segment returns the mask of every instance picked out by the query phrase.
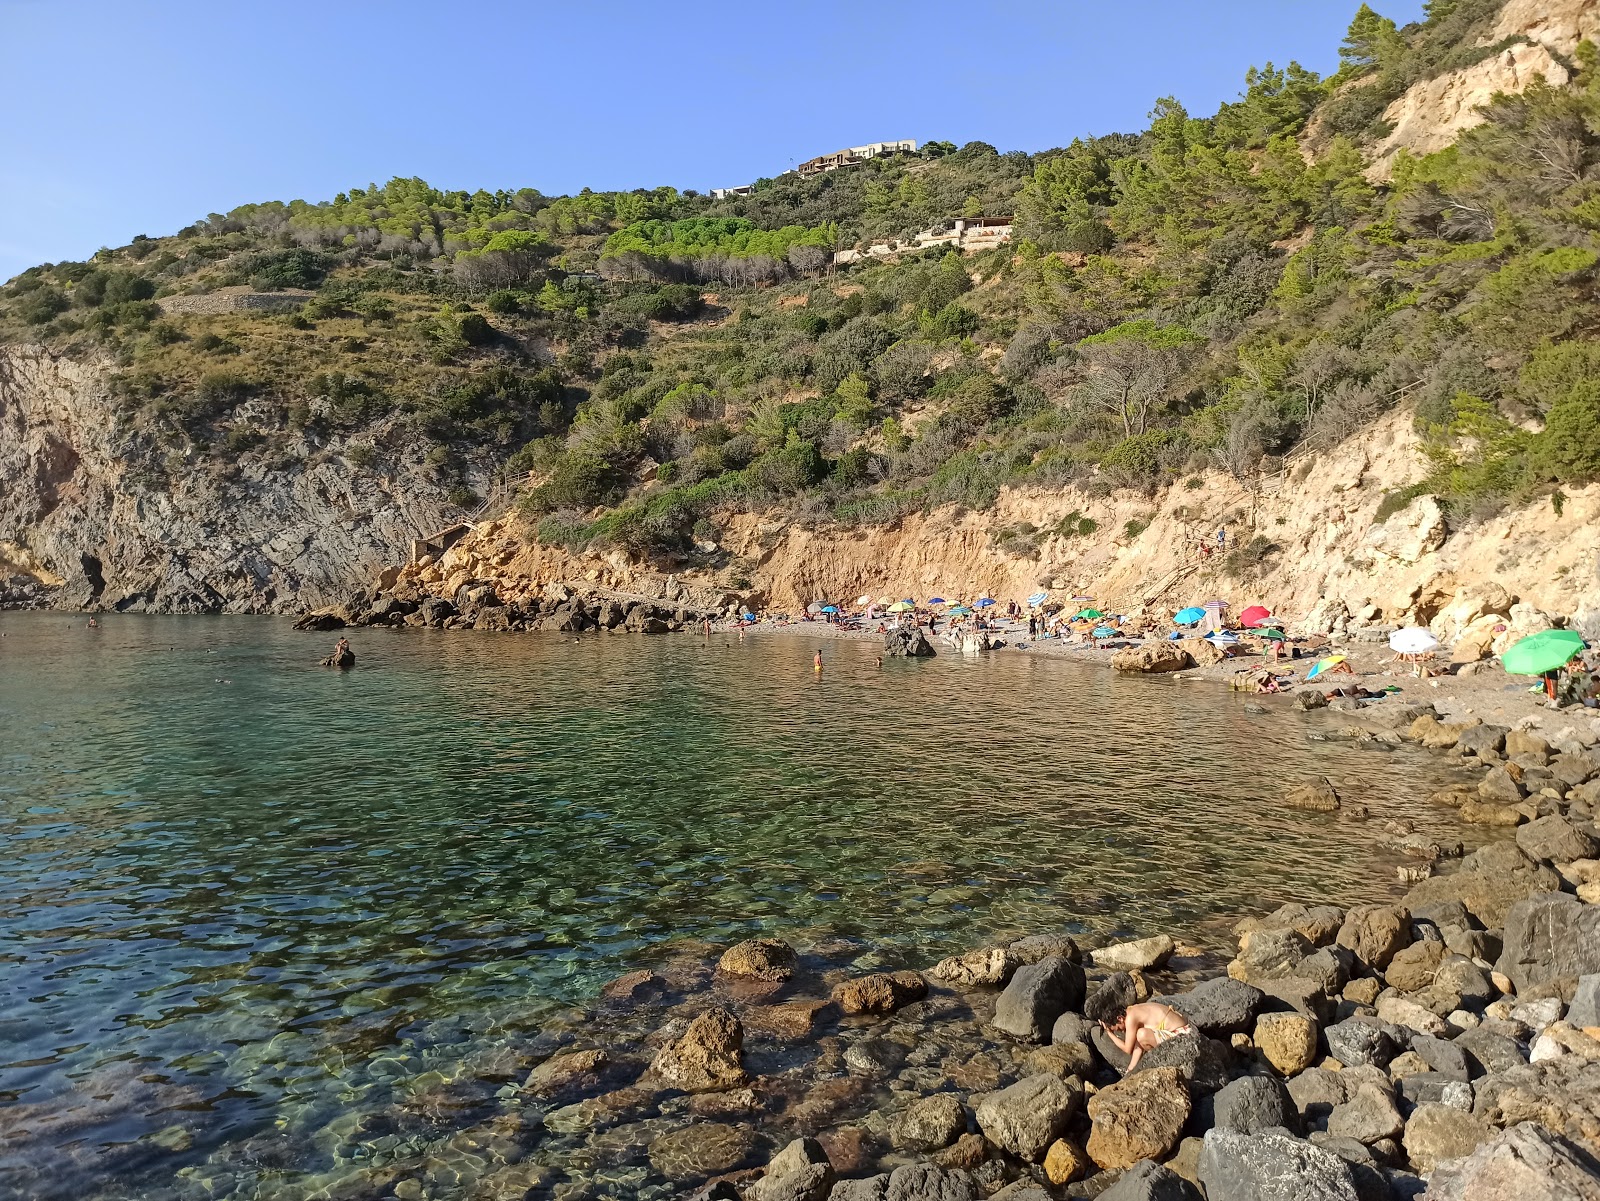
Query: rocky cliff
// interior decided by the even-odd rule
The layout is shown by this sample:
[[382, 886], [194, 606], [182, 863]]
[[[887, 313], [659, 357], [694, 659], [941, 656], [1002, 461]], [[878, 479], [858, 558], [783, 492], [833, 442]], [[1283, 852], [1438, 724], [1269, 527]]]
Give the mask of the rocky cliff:
[[1600, 37], [1600, 0], [1509, 0], [1483, 42], [1487, 48], [1518, 38], [1517, 42], [1478, 63], [1415, 84], [1387, 108], [1382, 117], [1393, 129], [1376, 147], [1368, 175], [1377, 182], [1390, 179], [1396, 156], [1403, 149], [1417, 156], [1432, 153], [1449, 146], [1461, 132], [1481, 122], [1480, 108], [1498, 92], [1516, 94], [1542, 78], [1554, 86], [1563, 86], [1571, 80], [1570, 62], [1580, 41]]
[[1511, 619], [1514, 604], [1569, 618], [1593, 637], [1600, 630], [1600, 485], [1571, 492], [1557, 513], [1548, 501], [1451, 528], [1435, 500], [1425, 496], [1378, 521], [1387, 495], [1424, 477], [1429, 469], [1410, 415], [1396, 412], [1325, 455], [1302, 457], [1279, 475], [1243, 483], [1221, 472], [1193, 477], [1156, 494], [1007, 490], [993, 511], [978, 513], [949, 508], [911, 515], [892, 525], [845, 531], [743, 513], [729, 517], [722, 540], [723, 566], [673, 572], [632, 564], [621, 553], [570, 555], [560, 548], [542, 547], [514, 517], [488, 522], [438, 559], [389, 572], [385, 582], [448, 598], [487, 585], [508, 605], [558, 592], [626, 595], [705, 605], [736, 592], [753, 602], [795, 612], [814, 600], [874, 595], [1021, 598], [1043, 587], [1063, 596], [1086, 594], [1119, 611], [1172, 609], [1221, 595], [1239, 606], [1260, 601], [1302, 626], [1329, 630], [1423, 622], [1455, 642], [1484, 614]]
[[[301, 430], [284, 449], [206, 454], [140, 420], [111, 394], [109, 363], [58, 357], [36, 347], [0, 347], [0, 582], [11, 576], [45, 585], [51, 603], [64, 607], [166, 612], [288, 612], [332, 601], [407, 553], [411, 538], [441, 527], [452, 509], [418, 449], [386, 449], [391, 474], [381, 475], [355, 466], [347, 444]], [[242, 407], [234, 419], [250, 420]]]

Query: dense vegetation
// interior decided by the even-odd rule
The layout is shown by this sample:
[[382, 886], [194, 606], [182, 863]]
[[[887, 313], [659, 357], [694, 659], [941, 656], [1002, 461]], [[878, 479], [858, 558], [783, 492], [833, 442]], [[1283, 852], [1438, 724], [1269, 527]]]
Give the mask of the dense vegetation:
[[[1251, 70], [1240, 99], [1203, 118], [1163, 98], [1144, 132], [1088, 138], [1036, 155], [944, 143], [804, 181], [788, 174], [723, 203], [669, 188], [548, 198], [536, 192], [441, 192], [414, 178], [347, 192], [327, 203], [255, 204], [79, 262], [35, 267], [0, 290], [0, 336], [111, 354], [129, 413], [171, 440], [174, 468], [198, 454], [226, 470], [251, 455], [289, 471], [312, 433], [340, 436], [353, 469], [382, 471], [385, 458], [420, 452], [446, 477], [487, 456], [531, 478], [523, 505], [547, 538], [693, 557], [729, 509], [780, 507], [796, 520], [860, 525], [947, 503], [984, 508], [1009, 484], [1151, 489], [1211, 467], [1253, 479], [1270, 456], [1331, 446], [1397, 405], [1409, 405], [1427, 435], [1435, 473], [1387, 507], [1435, 493], [1455, 520], [1600, 477], [1600, 355], [1593, 290], [1600, 261], [1600, 71], [1585, 45], [1574, 86], [1497, 99], [1455, 147], [1420, 160], [1401, 155], [1389, 185], [1367, 182], [1362, 152], [1387, 133], [1382, 109], [1408, 85], [1499, 49], [1479, 45], [1499, 6], [1494, 0], [1432, 0], [1425, 22], [1402, 30], [1363, 6], [1349, 29], [1338, 73], [1325, 80], [1295, 64]], [[897, 239], [954, 217], [1015, 213], [1018, 237], [1010, 246], [967, 257], [935, 249], [833, 269], [834, 248]], [[281, 310], [179, 311], [186, 295], [213, 296], [231, 285], [285, 301]]]

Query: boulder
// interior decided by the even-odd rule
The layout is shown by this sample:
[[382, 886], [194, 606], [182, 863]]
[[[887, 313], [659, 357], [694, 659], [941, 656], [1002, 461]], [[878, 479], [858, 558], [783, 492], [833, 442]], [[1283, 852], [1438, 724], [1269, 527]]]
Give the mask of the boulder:
[[1347, 1067], [1366, 1066], [1385, 1068], [1397, 1053], [1394, 1042], [1379, 1024], [1355, 1017], [1328, 1027], [1323, 1033], [1331, 1056]]
[[1512, 906], [1535, 893], [1560, 891], [1561, 879], [1553, 869], [1532, 859], [1514, 843], [1502, 841], [1488, 844], [1462, 860], [1460, 868], [1452, 874], [1436, 876], [1418, 883], [1406, 895], [1402, 904], [1409, 910], [1440, 902], [1459, 901], [1473, 917], [1487, 929], [1504, 927]]
[[1234, 1034], [1249, 1032], [1264, 999], [1264, 993], [1253, 985], [1226, 977], [1219, 977], [1201, 983], [1187, 993], [1160, 999], [1185, 1016], [1200, 1032], [1213, 1037], [1226, 1038]]
[[663, 1046], [654, 1059], [646, 1075], [647, 1080], [691, 1092], [731, 1088], [743, 1083], [746, 1077], [742, 1062], [743, 1028], [732, 1010], [719, 1006], [705, 1011], [692, 1021], [683, 1035]]
[[1600, 847], [1593, 838], [1564, 817], [1552, 814], [1523, 825], [1516, 833], [1516, 844], [1533, 859], [1561, 863], [1593, 858], [1600, 852]]
[[898, 1167], [890, 1174], [881, 1201], [976, 1201], [978, 1194], [977, 1185], [969, 1173], [961, 1170], [944, 1170], [929, 1164], [912, 1164]]
[[1381, 1021], [1416, 1032], [1441, 1037], [1448, 1035], [1448, 1028], [1444, 1020], [1420, 1003], [1396, 994], [1388, 994], [1379, 997], [1376, 1007], [1378, 1017]]
[[746, 1191], [747, 1201], [825, 1201], [835, 1182], [835, 1172], [823, 1147], [814, 1139], [806, 1137], [793, 1140], [769, 1161], [764, 1176]]
[[1433, 983], [1447, 951], [1444, 943], [1429, 940], [1412, 944], [1395, 953], [1384, 973], [1384, 977], [1390, 986], [1405, 992], [1415, 992], [1427, 987]]
[[999, 986], [1007, 982], [1018, 963], [1008, 948], [994, 947], [980, 949], [944, 959], [927, 971], [928, 976], [961, 987], [986, 986]]
[[1478, 1146], [1489, 1138], [1491, 1131], [1484, 1119], [1470, 1112], [1439, 1103], [1418, 1104], [1405, 1124], [1403, 1144], [1407, 1157], [1419, 1173], [1430, 1174], [1438, 1164], [1470, 1155]]
[[1165, 673], [1184, 670], [1193, 665], [1188, 653], [1169, 641], [1144, 646], [1119, 650], [1112, 655], [1111, 664], [1114, 670], [1126, 673]]
[[936, 652], [920, 628], [905, 626], [898, 629], [889, 631], [885, 634], [883, 648], [884, 655], [892, 657], [935, 657]]
[[1310, 942], [1297, 932], [1290, 929], [1263, 929], [1249, 935], [1237, 958], [1229, 964], [1228, 975], [1233, 979], [1258, 985], [1262, 982], [1296, 976], [1301, 963], [1316, 950]]
[[1349, 910], [1337, 936], [1337, 945], [1347, 948], [1369, 969], [1380, 971], [1387, 967], [1394, 954], [1411, 942], [1411, 915], [1406, 908], [1388, 905], [1367, 904], [1354, 906]]
[[1478, 786], [1478, 793], [1482, 801], [1502, 805], [1514, 805], [1524, 798], [1526, 792], [1507, 766], [1496, 766], [1484, 775]]
[[895, 1118], [890, 1127], [890, 1140], [897, 1149], [924, 1152], [934, 1151], [952, 1144], [966, 1132], [966, 1110], [959, 1097], [949, 1093], [940, 1093], [915, 1101]]
[[647, 969], [639, 969], [624, 974], [607, 983], [601, 990], [601, 996], [606, 1000], [619, 1002], [638, 1003], [662, 996], [670, 989], [664, 978]]
[[846, 1014], [872, 1013], [884, 1015], [924, 997], [927, 991], [927, 982], [920, 974], [911, 970], [891, 973], [877, 973], [839, 983], [832, 991], [832, 998]]
[[1201, 1201], [1200, 1194], [1193, 1184], [1166, 1166], [1147, 1159], [1138, 1162], [1121, 1174], [1112, 1185], [1099, 1195], [1099, 1201]]
[[1287, 903], [1263, 918], [1246, 918], [1232, 926], [1234, 933], [1241, 937], [1264, 929], [1292, 929], [1314, 946], [1320, 947], [1332, 942], [1344, 919], [1344, 911], [1337, 906], [1327, 905], [1308, 906], [1296, 903]]
[[1316, 812], [1334, 812], [1340, 808], [1341, 800], [1332, 783], [1324, 776], [1290, 788], [1283, 796], [1282, 803], [1285, 807]]
[[1485, 759], [1500, 755], [1504, 748], [1508, 731], [1506, 727], [1487, 724], [1482, 724], [1465, 729], [1458, 735], [1455, 748], [1458, 753], [1469, 754]]
[[1346, 1102], [1352, 1089], [1352, 1073], [1319, 1067], [1309, 1069], [1287, 1082], [1287, 1089], [1307, 1128], [1325, 1129], [1327, 1120], [1334, 1106]]
[[1040, 1043], [1049, 1039], [1054, 1022], [1065, 1012], [1082, 1004], [1085, 990], [1085, 976], [1081, 966], [1063, 957], [1053, 956], [1035, 963], [1018, 968], [997, 1001], [993, 1023], [996, 1028], [1020, 1038]]
[[1511, 906], [1505, 925], [1503, 951], [1495, 969], [1510, 980], [1520, 996], [1532, 988], [1563, 978], [1600, 974], [1600, 906], [1588, 905], [1569, 895], [1551, 892], [1528, 898]]
[[1275, 1012], [1263, 1014], [1257, 1019], [1254, 1031], [1253, 1042], [1273, 1067], [1285, 1076], [1292, 1076], [1311, 1066], [1316, 1060], [1318, 1044], [1318, 1024], [1314, 1019], [1298, 1012]]
[[1227, 1045], [1200, 1034], [1170, 1038], [1143, 1054], [1134, 1073], [1138, 1074], [1168, 1068], [1176, 1069], [1184, 1083], [1195, 1093], [1213, 1093], [1228, 1083], [1232, 1061], [1231, 1050]]
[[1350, 1166], [1338, 1155], [1279, 1130], [1246, 1135], [1224, 1128], [1206, 1132], [1199, 1162], [1199, 1175], [1207, 1196], [1215, 1201], [1359, 1201]]
[[794, 950], [788, 943], [776, 938], [758, 938], [742, 942], [728, 949], [719, 959], [717, 970], [723, 974], [772, 982], [788, 981], [794, 974], [797, 958]]
[[1565, 1017], [1569, 1024], [1577, 1029], [1600, 1027], [1600, 974], [1591, 973], [1580, 975]]
[[1328, 1117], [1327, 1133], [1334, 1136], [1351, 1138], [1370, 1146], [1380, 1140], [1400, 1137], [1405, 1127], [1405, 1123], [1390, 1093], [1374, 1084], [1361, 1083], [1347, 1101], [1334, 1107]]
[[1014, 962], [1019, 965], [1036, 963], [1046, 958], [1061, 957], [1077, 963], [1082, 961], [1082, 953], [1072, 938], [1066, 935], [1049, 933], [1040, 933], [1023, 937], [1009, 944], [1006, 949]]
[[1521, 806], [1497, 801], [1490, 801], [1475, 797], [1462, 803], [1460, 807], [1460, 816], [1463, 821], [1479, 825], [1506, 827], [1516, 827], [1529, 819]]
[[1176, 944], [1165, 934], [1111, 945], [1089, 952], [1095, 966], [1112, 971], [1130, 971], [1155, 969], [1164, 965], [1173, 953]]
[[1470, 1076], [1504, 1073], [1527, 1064], [1527, 1057], [1517, 1039], [1486, 1029], [1477, 1028], [1463, 1031], [1451, 1043], [1465, 1054]]
[[1069, 1012], [1061, 1014], [1052, 1027], [1051, 1040], [1052, 1045], [1079, 1044], [1089, 1045], [1095, 1024], [1079, 1014]]
[[1092, 1173], [1094, 1166], [1079, 1143], [1072, 1139], [1057, 1139], [1047, 1150], [1043, 1165], [1046, 1176], [1052, 1184], [1059, 1186], [1074, 1182]]
[[1064, 1132], [1081, 1102], [1082, 1090], [1075, 1080], [1067, 1082], [1052, 1074], [1038, 1074], [988, 1095], [976, 1106], [977, 1123], [989, 1141], [1025, 1160], [1037, 1161]]
[[1300, 1127], [1300, 1117], [1294, 1102], [1283, 1082], [1273, 1076], [1244, 1076], [1229, 1083], [1212, 1097], [1212, 1125], [1248, 1134], [1276, 1127], [1294, 1130]]
[[1166, 1067], [1135, 1073], [1101, 1090], [1088, 1103], [1091, 1131], [1087, 1147], [1090, 1158], [1103, 1169], [1127, 1168], [1142, 1159], [1163, 1157], [1175, 1147], [1191, 1111], [1189, 1092], [1177, 1068]]
[[1440, 1163], [1429, 1182], [1426, 1201], [1596, 1201], [1600, 1196], [1600, 1163], [1585, 1150], [1536, 1123], [1526, 1122], [1494, 1134], [1464, 1157]]

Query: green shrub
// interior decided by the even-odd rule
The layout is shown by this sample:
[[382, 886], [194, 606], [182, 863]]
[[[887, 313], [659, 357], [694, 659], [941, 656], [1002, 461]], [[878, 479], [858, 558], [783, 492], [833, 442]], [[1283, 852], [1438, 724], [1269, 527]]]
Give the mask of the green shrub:
[[301, 248], [250, 254], [243, 263], [243, 270], [250, 280], [251, 286], [261, 291], [277, 291], [289, 288], [308, 289], [317, 287], [326, 277], [330, 268], [327, 258], [318, 252]]

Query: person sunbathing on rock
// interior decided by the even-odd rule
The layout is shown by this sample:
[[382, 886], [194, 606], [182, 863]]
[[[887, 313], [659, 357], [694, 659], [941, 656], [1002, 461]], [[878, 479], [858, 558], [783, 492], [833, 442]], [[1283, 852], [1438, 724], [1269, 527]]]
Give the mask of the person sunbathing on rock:
[[1152, 1001], [1128, 1006], [1114, 1022], [1102, 1020], [1100, 1024], [1116, 1047], [1131, 1057], [1125, 1075], [1134, 1070], [1145, 1052], [1173, 1038], [1195, 1034], [1194, 1028], [1183, 1015], [1169, 1006]]

